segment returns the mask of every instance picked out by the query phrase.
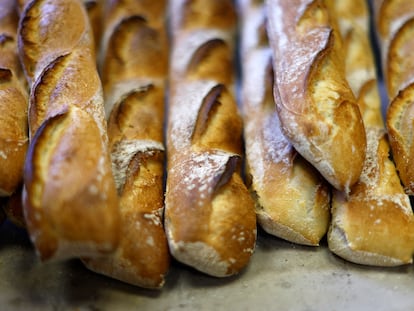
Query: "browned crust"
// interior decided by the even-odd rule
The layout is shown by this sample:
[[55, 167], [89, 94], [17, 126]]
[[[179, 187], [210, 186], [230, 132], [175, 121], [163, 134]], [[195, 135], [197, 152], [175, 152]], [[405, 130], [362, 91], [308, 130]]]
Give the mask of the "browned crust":
[[23, 179], [23, 166], [28, 143], [27, 106], [27, 94], [17, 53], [17, 29], [18, 21], [17, 8], [14, 2], [6, 0], [0, 1], [0, 110], [0, 196], [10, 196], [20, 187]]
[[124, 140], [152, 140], [161, 144], [163, 141], [163, 129], [164, 101], [164, 88], [159, 85], [153, 84], [144, 85], [140, 89], [134, 90], [116, 103], [112, 110], [108, 123], [108, 130], [110, 141], [111, 150], [113, 150], [116, 144]]
[[384, 133], [379, 130], [370, 129], [367, 135], [372, 135], [373, 142], [369, 142], [370, 149], [367, 162], [364, 169], [363, 178], [353, 187], [349, 196], [345, 197], [342, 193], [336, 192], [332, 202], [332, 223], [328, 237], [329, 247], [334, 253], [350, 261], [362, 264], [380, 266], [394, 266], [411, 263], [414, 250], [413, 229], [414, 219], [409, 200], [401, 185], [393, 163], [389, 159], [389, 146]]
[[28, 144], [27, 113], [27, 95], [15, 77], [11, 77], [10, 80], [0, 82], [0, 163], [0, 196], [8, 196], [17, 190], [23, 180], [23, 166]]
[[[30, 85], [34, 82], [46, 66], [60, 56], [72, 52], [75, 47], [80, 46], [87, 47], [93, 50], [93, 39], [84, 7], [80, 5], [78, 1], [74, 0], [69, 0], [49, 3], [45, 0], [27, 2], [22, 13], [19, 26], [19, 38], [18, 43], [20, 56], [26, 76]], [[39, 23], [39, 17], [43, 14], [48, 14], [48, 23]], [[45, 5], [50, 5], [49, 11], [45, 11]], [[65, 34], [65, 40], [62, 40], [62, 33]]]
[[171, 40], [174, 48], [172, 50], [170, 75], [174, 80], [179, 81], [183, 79], [202, 80], [212, 80], [225, 85], [233, 92], [232, 85], [235, 81], [234, 60], [235, 34], [236, 36], [237, 18], [236, 11], [233, 2], [227, 0], [223, 1], [217, 0], [212, 1], [196, 0], [177, 0], [170, 3], [170, 13], [171, 19], [170, 26], [172, 34]]
[[237, 157], [220, 152], [204, 152], [181, 153], [178, 161], [170, 168], [167, 183], [165, 224], [171, 252], [174, 257], [180, 261], [210, 275], [221, 277], [232, 275], [241, 271], [249, 261], [254, 249], [256, 234], [255, 225], [256, 221], [253, 209], [253, 202], [236, 170], [237, 165]]
[[214, 0], [210, 1], [198, 0], [177, 0], [171, 2], [170, 6], [171, 24], [171, 29], [173, 33], [182, 29], [190, 30], [195, 29], [206, 29], [210, 28], [221, 29], [227, 32], [232, 32], [236, 30], [237, 19], [237, 15], [232, 1], [224, 0]]
[[[356, 182], [361, 172], [365, 155], [366, 144], [362, 119], [353, 94], [345, 78], [343, 59], [340, 50], [341, 44], [330, 18], [327, 9], [322, 1], [297, 0], [287, 3], [276, 1], [268, 1], [270, 43], [274, 54], [275, 86], [274, 92], [277, 97], [277, 107], [284, 133], [291, 141], [296, 150], [318, 169], [321, 174], [335, 187], [339, 189], [347, 189]], [[284, 55], [283, 59], [276, 55]]]
[[101, 141], [101, 132], [93, 118], [86, 112], [75, 106], [70, 106], [66, 112], [47, 119], [33, 137], [28, 151], [25, 169], [24, 210], [28, 229], [39, 256], [42, 260], [59, 259], [82, 256], [95, 256], [100, 253], [113, 251], [118, 242], [119, 230], [118, 214], [117, 199], [110, 168], [104, 164], [109, 160], [105, 155], [105, 148]]
[[160, 30], [166, 26], [165, 21], [167, 4], [166, 0], [153, 1], [151, 0], [138, 0], [140, 1], [132, 0], [115, 0], [111, 1], [107, 1], [104, 8], [105, 16], [105, 22], [106, 36], [111, 36], [111, 28], [120, 21], [129, 16], [139, 15], [148, 22], [150, 27], [156, 28]]
[[[133, 35], [134, 31], [128, 31], [127, 24], [137, 31], [141, 31], [146, 38], [145, 40], [139, 40], [139, 36], [135, 36], [135, 40], [140, 44], [150, 44], [155, 41], [148, 40], [148, 35], [152, 33], [152, 35], [156, 36], [155, 40], [160, 40], [159, 36], [166, 36], [163, 30], [166, 25], [166, 8], [167, 2], [164, 0], [155, 1], [147, 0], [124, 0], [122, 1], [117, 0], [113, 1], [106, 1], [103, 9], [104, 29], [102, 36], [99, 63], [100, 68], [107, 66], [107, 62], [112, 58], [111, 62], [117, 61], [114, 58], [105, 56], [112, 52], [107, 49], [112, 49], [129, 53], [127, 49], [123, 49], [124, 42], [133, 42], [122, 37]], [[118, 35], [114, 36], [117, 27], [122, 27], [124, 35]], [[156, 62], [144, 63], [147, 65], [155, 65], [163, 62], [164, 57], [162, 57]], [[161, 49], [164, 43], [158, 42], [158, 46], [159, 52], [166, 53], [167, 49]], [[111, 37], [115, 39], [119, 37], [117, 44], [110, 44], [109, 41]], [[103, 77], [110, 75], [110, 72], [102, 73]], [[151, 48], [155, 52], [156, 44], [152, 44]], [[124, 72], [134, 72], [134, 70], [127, 71], [127, 65]], [[151, 52], [143, 57], [151, 57]], [[129, 58], [128, 62], [133, 62], [134, 58]], [[144, 51], [147, 49], [139, 49], [137, 51]], [[137, 69], [137, 65], [130, 69]], [[135, 51], [130, 49], [129, 54]], [[141, 29], [138, 28], [141, 23]], [[142, 20], [140, 24], [138, 20]], [[124, 56], [124, 60], [128, 59]], [[162, 40], [166, 40], [164, 37]]]
[[171, 59], [174, 60], [171, 64], [171, 77], [178, 81], [183, 79], [196, 80], [213, 80], [224, 85], [231, 86], [235, 80], [233, 53], [234, 49], [233, 34], [212, 28], [210, 29], [199, 29], [195, 28], [181, 33], [176, 37], [173, 38], [175, 48], [172, 51]]
[[117, 251], [109, 257], [90, 259], [82, 259], [87, 267], [92, 270], [140, 287], [153, 288], [160, 288], [164, 285], [166, 273], [169, 269], [169, 253], [162, 220], [164, 190], [162, 186], [164, 168], [163, 153], [158, 150], [138, 152], [130, 162], [128, 169], [128, 177], [122, 189], [120, 206], [122, 215], [121, 240]]
[[[104, 123], [103, 114], [98, 112], [102, 107], [97, 106], [97, 97], [101, 96], [101, 87], [100, 80], [93, 61], [88, 55], [88, 50], [78, 50], [58, 57], [45, 67], [41, 75], [34, 83], [31, 88], [29, 112], [29, 116], [30, 134], [33, 135], [44, 120], [54, 115], [66, 110], [68, 106], [75, 105], [83, 109], [89, 113], [95, 118], [96, 123], [102, 127]], [[106, 133], [102, 133], [102, 139], [106, 140]]]
[[[200, 81], [189, 81], [184, 85], [180, 85], [172, 96], [169, 114], [170, 116], [167, 130], [169, 134], [168, 141], [168, 149], [172, 160], [177, 154], [185, 153], [187, 149], [192, 149], [195, 151], [221, 150], [233, 154], [241, 154], [242, 150], [242, 121], [239, 115], [235, 100], [232, 95], [224, 85], [215, 83], [214, 81]], [[170, 165], [174, 165], [174, 161], [168, 161]]]
[[164, 79], [167, 73], [168, 64], [167, 49], [167, 43], [165, 35], [160, 29], [152, 27], [150, 22], [145, 19], [142, 15], [129, 15], [117, 22], [111, 31], [111, 36], [108, 36], [107, 44], [104, 48], [105, 52], [102, 75], [105, 93], [110, 93], [111, 91], [108, 86], [114, 86], [117, 82], [140, 77], [142, 80], [148, 77], [155, 78]]

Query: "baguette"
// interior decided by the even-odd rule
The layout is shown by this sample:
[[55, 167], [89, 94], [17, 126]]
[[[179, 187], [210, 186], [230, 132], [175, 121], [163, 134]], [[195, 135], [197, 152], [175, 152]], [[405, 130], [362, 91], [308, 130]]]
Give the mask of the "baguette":
[[131, 284], [147, 288], [161, 288], [165, 281], [165, 276], [169, 268], [170, 257], [166, 237], [163, 226], [163, 215], [164, 193], [163, 182], [165, 153], [163, 139], [163, 130], [165, 87], [168, 71], [168, 51], [165, 27], [164, 23], [157, 21], [166, 19], [166, 1], [151, 2], [155, 5], [148, 5], [147, 1], [138, 1], [112, 1], [106, 9], [105, 24], [105, 38], [106, 46], [103, 45], [102, 76], [106, 106], [109, 115], [108, 128], [109, 143], [112, 156], [112, 165], [120, 200], [121, 224], [121, 239], [117, 250], [107, 257], [83, 259], [84, 264], [91, 270]]
[[25, 156], [27, 151], [28, 143], [27, 106], [28, 96], [24, 80], [17, 53], [17, 32], [18, 22], [17, 7], [15, 2], [8, 0], [1, 0], [0, 3], [0, 196], [10, 196], [20, 187], [23, 181], [23, 169]]
[[337, 189], [347, 191], [358, 179], [362, 170], [366, 149], [366, 137], [361, 115], [353, 94], [345, 78], [343, 59], [341, 52], [341, 45], [325, 4], [323, 0], [302, 0], [286, 1], [267, 1], [268, 22], [270, 45], [273, 52], [273, 61], [275, 76], [274, 90], [276, 105], [283, 131], [297, 151], [307, 160]]
[[414, 249], [414, 218], [411, 208], [409, 198], [402, 187], [394, 164], [389, 158], [389, 144], [384, 125], [375, 67], [374, 56], [369, 39], [369, 12], [365, 2], [356, 1], [330, 1], [330, 6], [332, 13], [336, 18], [344, 43], [346, 62], [345, 69], [347, 78], [356, 96], [365, 124], [367, 139], [367, 155], [362, 173], [357, 183], [351, 187], [351, 191], [347, 194], [337, 190], [333, 191], [332, 206], [332, 221], [328, 236], [328, 246], [332, 252], [349, 261], [361, 264], [379, 266], [393, 266], [411, 263]]
[[240, 173], [242, 156], [242, 122], [234, 97], [234, 68], [233, 60], [236, 17], [235, 5], [230, 1], [208, 0], [186, 1], [177, 0], [171, 3], [171, 29], [173, 46], [170, 75], [170, 97], [167, 130], [167, 148], [168, 152], [167, 185], [165, 203], [165, 226], [170, 252], [179, 261], [211, 276], [224, 277], [239, 273], [248, 263], [254, 250], [256, 238], [256, 221], [254, 203], [243, 181]]
[[386, 88], [388, 95], [388, 103], [386, 118], [386, 125], [389, 135], [393, 159], [395, 163], [400, 177], [407, 193], [411, 196], [414, 192], [414, 169], [412, 164], [414, 160], [414, 155], [413, 132], [412, 121], [414, 117], [413, 112], [412, 105], [414, 101], [414, 63], [412, 55], [412, 51], [414, 47], [414, 3], [408, 0], [404, 1], [385, 1], [375, 0], [374, 5], [377, 37], [381, 48], [382, 62], [382, 70]]
[[241, 0], [239, 5], [242, 22], [241, 40], [242, 44], [241, 54], [242, 66], [242, 101], [246, 158], [246, 171], [251, 180], [249, 189], [256, 200], [257, 221], [266, 232], [292, 242], [307, 245], [318, 245], [320, 240], [327, 233], [330, 217], [330, 186], [311, 165], [298, 154], [290, 142], [282, 133], [272, 92], [273, 78], [271, 52], [267, 39], [264, 3], [259, 1]]
[[119, 219], [118, 200], [110, 162], [102, 93], [102, 86], [97, 70], [91, 29], [85, 8], [79, 0], [32, 0], [25, 5], [20, 19], [18, 39], [20, 58], [30, 88], [29, 109], [29, 132], [30, 144], [25, 164], [23, 198], [26, 224], [32, 241], [41, 260], [62, 260], [68, 258], [85, 256], [94, 257], [114, 251], [118, 244], [119, 236]]

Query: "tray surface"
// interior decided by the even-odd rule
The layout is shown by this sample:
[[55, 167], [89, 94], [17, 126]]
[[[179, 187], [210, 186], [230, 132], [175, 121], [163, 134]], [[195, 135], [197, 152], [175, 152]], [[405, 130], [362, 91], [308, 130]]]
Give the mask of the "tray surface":
[[92, 311], [109, 310], [247, 310], [290, 310], [307, 311], [374, 310], [379, 311], [414, 310], [414, 274], [412, 265], [390, 268], [379, 268], [357, 265], [343, 260], [329, 252], [325, 240], [316, 248], [298, 246], [271, 236], [259, 230], [256, 250], [247, 268], [238, 276], [221, 279], [210, 277], [173, 261], [164, 288], [158, 292], [135, 287], [94, 273], [88, 270], [77, 260], [58, 262], [40, 263], [25, 232], [6, 221], [0, 228], [0, 304], [2, 310], [88, 310]]

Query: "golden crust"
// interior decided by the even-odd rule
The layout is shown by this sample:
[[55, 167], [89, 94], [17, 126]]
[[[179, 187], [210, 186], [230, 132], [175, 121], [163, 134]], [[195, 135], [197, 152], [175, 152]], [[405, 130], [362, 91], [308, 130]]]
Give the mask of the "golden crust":
[[170, 14], [172, 19], [171, 24], [172, 32], [179, 31], [182, 29], [190, 30], [195, 29], [207, 29], [213, 26], [216, 29], [221, 29], [227, 32], [235, 31], [237, 22], [237, 15], [232, 1], [214, 0], [210, 1], [196, 0], [176, 0], [171, 2]]
[[[128, 55], [120, 55], [121, 59], [126, 60], [131, 64], [140, 62], [140, 57], [132, 58], [127, 56], [136, 51], [133, 49], [124, 49], [126, 43], [135, 45], [137, 52], [141, 52], [141, 57], [145, 57], [148, 59], [153, 54], [144, 52], [148, 49], [138, 46], [141, 44], [149, 45], [153, 52], [160, 53], [166, 53], [166, 46], [159, 40], [166, 40], [164, 29], [166, 25], [166, 0], [161, 0], [157, 1], [145, 0], [135, 1], [137, 0], [111, 0], [105, 2], [103, 10], [103, 26], [104, 30], [102, 35], [99, 61], [99, 65], [103, 78], [107, 77], [110, 78], [111, 71], [104, 72], [102, 68], [109, 66], [108, 61], [113, 62], [117, 62], [116, 58], [105, 56], [117, 51], [121, 51]], [[150, 65], [154, 66], [165, 63], [165, 57], [160, 57], [157, 62], [141, 62], [141, 65]], [[124, 74], [130, 72], [132, 73], [140, 67], [134, 65], [129, 71], [126, 65], [123, 72], [118, 71], [115, 77], [122, 73]], [[139, 31], [145, 39], [140, 40], [140, 36], [135, 34], [132, 30]], [[136, 42], [132, 41], [129, 37], [135, 38]], [[110, 44], [109, 40], [118, 40]], [[115, 35], [120, 30], [123, 34]], [[154, 74], [158, 70], [153, 70]], [[147, 69], [151, 66], [145, 66]], [[113, 56], [119, 57], [117, 54]]]
[[361, 179], [352, 189], [348, 197], [339, 192], [335, 192], [332, 202], [332, 222], [328, 237], [329, 248], [338, 255], [350, 261], [362, 264], [384, 266], [393, 266], [411, 263], [414, 250], [414, 233], [413, 229], [414, 219], [409, 200], [401, 185], [393, 163], [389, 159], [389, 146], [383, 130], [370, 128], [367, 134], [371, 136], [369, 152]]
[[0, 135], [0, 196], [8, 196], [15, 192], [22, 182], [23, 174], [23, 166], [26, 154], [28, 144], [27, 121], [27, 96], [19, 85], [14, 76], [11, 81], [4, 81], [0, 82], [0, 122], [1, 126]]
[[[128, 94], [113, 106], [108, 123], [108, 128], [111, 150], [114, 150], [116, 144], [123, 140], [129, 141], [138, 140], [152, 140], [161, 144], [163, 141], [163, 129], [164, 101], [165, 91], [164, 87], [159, 84], [143, 84], [142, 87]], [[138, 80], [135, 85], [140, 85]]]
[[232, 92], [234, 92], [233, 87], [235, 80], [235, 72], [234, 51], [237, 20], [236, 10], [232, 1], [224, 1], [214, 0], [214, 1], [192, 0], [188, 1], [178, 0], [171, 2], [170, 9], [171, 20], [170, 25], [171, 31], [173, 35], [171, 39], [173, 47], [171, 58], [170, 75], [174, 80], [179, 81], [185, 79], [198, 81], [203, 80], [211, 80], [225, 85]]
[[[105, 97], [105, 104], [108, 117], [121, 98], [129, 92], [138, 92], [140, 88], [144, 88], [151, 84], [153, 88], [157, 84], [163, 85], [168, 69], [168, 51], [165, 31], [152, 27], [150, 22], [146, 21], [141, 15], [128, 15], [117, 22], [113, 28], [109, 28], [105, 33], [109, 32], [113, 35], [107, 37], [107, 45], [103, 47], [103, 51], [102, 75]], [[157, 103], [156, 107], [163, 106]]]
[[163, 153], [158, 150], [138, 152], [129, 163], [128, 172], [129, 176], [123, 186], [120, 204], [122, 220], [120, 244], [115, 253], [108, 257], [89, 259], [84, 258], [83, 261], [88, 268], [96, 272], [110, 276], [131, 284], [147, 288], [161, 288], [165, 281], [165, 275], [169, 268], [169, 253], [162, 220], [163, 202], [164, 195], [163, 182], [164, 160]]
[[227, 153], [218, 151], [214, 152], [191, 152], [179, 155], [179, 159], [175, 159], [175, 165], [170, 166], [167, 184], [165, 224], [171, 253], [176, 259], [205, 273], [219, 277], [229, 276], [240, 272], [248, 263], [253, 252], [256, 236], [256, 220], [253, 208], [253, 201], [236, 169], [239, 156], [231, 156]]
[[105, 16], [105, 28], [108, 37], [112, 31], [111, 28], [121, 20], [128, 16], [140, 16], [148, 23], [150, 27], [159, 29], [161, 32], [165, 25], [165, 21], [167, 4], [166, 0], [153, 1], [151, 0], [108, 0], [104, 8]]
[[[75, 105], [90, 113], [94, 117], [97, 124], [102, 127], [102, 132], [104, 132], [104, 115], [98, 111], [102, 108], [98, 104], [102, 97], [100, 80], [93, 61], [89, 55], [90, 51], [78, 49], [72, 53], [57, 57], [44, 69], [40, 77], [32, 84], [31, 89], [29, 111], [29, 118], [30, 136], [34, 135], [38, 128], [44, 120], [66, 110], [68, 106]], [[106, 133], [102, 133], [102, 139], [106, 140]]]
[[110, 167], [105, 165], [109, 160], [105, 154], [105, 147], [101, 142], [101, 132], [93, 118], [86, 112], [75, 106], [69, 106], [67, 111], [61, 114], [50, 118], [45, 121], [36, 133], [31, 142], [27, 157], [25, 170], [24, 209], [27, 226], [32, 240], [41, 259], [45, 260], [84, 256], [94, 256], [98, 254], [113, 251], [117, 245], [119, 234], [118, 203]]
[[[133, 15], [123, 19], [114, 28], [106, 49], [103, 75], [104, 81], [112, 84], [116, 81], [138, 76], [144, 78], [148, 76], [153, 78], [158, 77], [162, 79], [165, 78], [168, 66], [167, 61], [167, 48], [165, 34], [158, 29], [152, 27], [145, 19], [138, 15]], [[150, 49], [151, 53], [147, 53]]]
[[[75, 47], [90, 48], [93, 52], [93, 38], [85, 8], [79, 4], [77, 0], [69, 0], [57, 2], [53, 1], [49, 3], [45, 0], [40, 0], [36, 1], [29, 1], [25, 6], [21, 16], [19, 28], [19, 38], [18, 43], [20, 56], [27, 79], [30, 85], [35, 81], [46, 67], [57, 58], [72, 52]], [[40, 18], [47, 15], [47, 23], [40, 23]], [[65, 40], [62, 40], [62, 34], [65, 34]]]

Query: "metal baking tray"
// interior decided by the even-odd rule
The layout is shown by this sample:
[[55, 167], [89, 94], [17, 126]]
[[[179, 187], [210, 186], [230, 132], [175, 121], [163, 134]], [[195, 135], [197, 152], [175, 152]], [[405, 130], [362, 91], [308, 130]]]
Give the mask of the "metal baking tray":
[[42, 263], [37, 258], [26, 231], [6, 221], [0, 228], [0, 310], [33, 310], [52, 311], [65, 310], [82, 311], [153, 310], [215, 310], [280, 310], [313, 311], [371, 310], [380, 311], [414, 310], [414, 273], [412, 265], [389, 268], [377, 268], [359, 265], [344, 261], [330, 252], [324, 240], [319, 247], [306, 247], [293, 244], [269, 235], [259, 229], [256, 250], [247, 268], [239, 275], [228, 278], [217, 278], [208, 276], [173, 261], [163, 290], [148, 290], [126, 284], [87, 270], [79, 260]]

